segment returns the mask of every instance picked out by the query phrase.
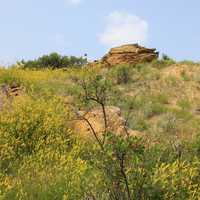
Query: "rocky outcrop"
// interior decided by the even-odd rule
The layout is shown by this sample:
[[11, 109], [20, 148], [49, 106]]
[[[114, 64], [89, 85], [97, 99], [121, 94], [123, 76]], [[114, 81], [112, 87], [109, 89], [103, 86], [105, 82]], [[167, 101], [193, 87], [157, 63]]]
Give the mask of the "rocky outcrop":
[[5, 102], [7, 102], [7, 100], [12, 100], [14, 96], [15, 97], [16, 97], [22, 94], [23, 90], [22, 87], [21, 87], [17, 84], [15, 83], [13, 83], [9, 85], [7, 84], [3, 84], [5, 85], [0, 86], [0, 110], [2, 109]]
[[[138, 136], [138, 137], [143, 135], [141, 132], [129, 129], [126, 125], [125, 120], [122, 116], [121, 113], [120, 108], [113, 106], [106, 106], [106, 114], [108, 122], [108, 131], [110, 131], [118, 135], [127, 136], [127, 135]], [[101, 107], [96, 107], [98, 108], [95, 108], [89, 112], [85, 113], [81, 111], [79, 114], [89, 121], [91, 125], [99, 137], [101, 137], [105, 130], [103, 113]], [[92, 137], [92, 132], [90, 127], [86, 121], [82, 119], [79, 120], [76, 120], [74, 127], [75, 132], [87, 137]]]
[[5, 84], [1, 86], [0, 92], [6, 96], [8, 97], [17, 96], [20, 94], [21, 94], [22, 90], [22, 89], [18, 84], [14, 83], [13, 83], [9, 85]]
[[120, 64], [136, 64], [146, 62], [150, 62], [158, 58], [159, 54], [160, 53], [156, 52], [156, 49], [150, 49], [140, 46], [137, 44], [127, 44], [129, 45], [124, 45], [117, 47], [113, 48], [102, 58], [101, 63], [110, 66], [112, 66]]

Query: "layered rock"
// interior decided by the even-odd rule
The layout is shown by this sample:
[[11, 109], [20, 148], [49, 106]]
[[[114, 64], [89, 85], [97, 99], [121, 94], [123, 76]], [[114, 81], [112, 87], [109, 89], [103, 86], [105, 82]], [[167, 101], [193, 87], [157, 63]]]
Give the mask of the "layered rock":
[[102, 58], [101, 63], [105, 64], [109, 66], [112, 66], [120, 64], [136, 64], [146, 62], [150, 62], [158, 58], [159, 54], [156, 50], [157, 49], [150, 49], [140, 46], [137, 44], [127, 44], [129, 45], [124, 45], [117, 47], [113, 48]]
[[10, 84], [12, 85], [8, 85], [6, 84], [1, 86], [0, 91], [1, 93], [8, 97], [17, 96], [22, 92], [22, 88], [17, 84], [15, 83]]
[[[12, 100], [14, 98], [12, 97], [20, 96], [18, 95], [22, 94], [23, 90], [24, 89], [15, 83], [10, 84], [12, 85], [5, 84], [1, 86], [0, 87], [0, 110], [2, 109], [5, 102], [7, 102], [7, 100]], [[10, 102], [12, 101], [8, 101]]]

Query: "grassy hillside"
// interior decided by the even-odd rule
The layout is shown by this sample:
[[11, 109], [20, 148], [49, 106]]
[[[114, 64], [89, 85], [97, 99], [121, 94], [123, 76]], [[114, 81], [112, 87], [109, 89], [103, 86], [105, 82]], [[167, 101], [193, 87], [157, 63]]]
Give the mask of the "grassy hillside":
[[[45, 200], [57, 199], [70, 200], [95, 200], [176, 199], [199, 199], [200, 193], [200, 73], [200, 64], [191, 62], [176, 63], [168, 58], [150, 63], [133, 65], [121, 65], [110, 68], [103, 68], [99, 65], [95, 67], [71, 68], [64, 70], [31, 70], [14, 67], [9, 69], [0, 68], [0, 199]], [[137, 136], [130, 134], [117, 134], [115, 128], [110, 128], [109, 121], [113, 115], [108, 113], [111, 106], [115, 108], [120, 108], [120, 118], [124, 125], [124, 130], [131, 130], [130, 133], [137, 132]], [[87, 122], [86, 114], [98, 108], [102, 114], [102, 131], [97, 131], [96, 125]], [[75, 127], [83, 121], [87, 126], [87, 134]]]

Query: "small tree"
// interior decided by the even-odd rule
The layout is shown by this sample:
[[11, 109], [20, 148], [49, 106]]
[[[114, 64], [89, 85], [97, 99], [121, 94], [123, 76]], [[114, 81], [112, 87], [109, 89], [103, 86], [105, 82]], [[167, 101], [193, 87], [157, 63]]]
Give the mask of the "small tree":
[[95, 152], [91, 152], [91, 156], [92, 162], [94, 167], [102, 171], [106, 178], [105, 181], [106, 189], [108, 193], [110, 200], [132, 200], [134, 195], [133, 194], [133, 190], [130, 189], [130, 184], [128, 176], [129, 171], [133, 169], [132, 163], [136, 158], [143, 154], [143, 146], [140, 139], [127, 135], [121, 136], [117, 136], [116, 134], [109, 131], [108, 117], [106, 111], [106, 107], [111, 91], [111, 86], [108, 81], [103, 76], [94, 74], [88, 78], [84, 77], [83, 79], [78, 82], [81, 89], [81, 93], [79, 97], [85, 103], [83, 104], [92, 105], [94, 103], [98, 105], [102, 108], [103, 117], [104, 121], [104, 126], [103, 141], [99, 136], [95, 129], [88, 119], [86, 118], [84, 114], [78, 114], [81, 112], [76, 112], [78, 119], [83, 120], [88, 124], [93, 135], [99, 147]]

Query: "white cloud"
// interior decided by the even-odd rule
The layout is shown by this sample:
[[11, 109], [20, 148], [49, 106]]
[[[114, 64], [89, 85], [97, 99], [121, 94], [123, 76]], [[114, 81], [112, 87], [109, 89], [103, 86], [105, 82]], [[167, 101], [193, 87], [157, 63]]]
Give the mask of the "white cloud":
[[98, 35], [99, 41], [103, 44], [107, 45], [108, 46], [115, 46], [123, 44], [132, 43], [142, 43], [142, 44], [147, 40], [148, 32], [148, 23], [144, 20], [139, 17], [132, 14], [126, 12], [114, 11], [107, 16], [106, 21], [107, 23], [104, 32]]
[[81, 0], [65, 0], [66, 4], [70, 5], [68, 4], [73, 5], [77, 5], [81, 3], [83, 1]]

